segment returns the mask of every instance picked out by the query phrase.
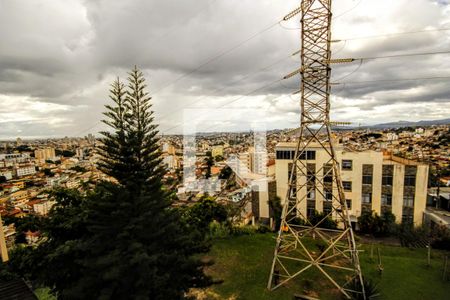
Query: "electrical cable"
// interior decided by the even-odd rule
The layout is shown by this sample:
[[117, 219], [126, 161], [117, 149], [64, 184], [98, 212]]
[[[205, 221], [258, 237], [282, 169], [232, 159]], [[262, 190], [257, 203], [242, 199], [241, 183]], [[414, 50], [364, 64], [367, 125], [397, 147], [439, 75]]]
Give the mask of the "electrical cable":
[[[291, 94], [285, 95], [287, 94], [283, 94], [271, 99], [271, 101], [289, 96], [290, 98]], [[219, 127], [221, 125], [214, 125], [201, 130], [203, 131], [201, 132], [205, 132], [211, 129]], [[237, 121], [232, 121], [235, 123], [249, 123], [245, 121], [237, 122], [239, 121]], [[227, 105], [226, 102], [225, 105], [220, 106], [223, 107]], [[221, 107], [216, 107], [219, 108]], [[201, 120], [204, 121], [206, 120]], [[212, 121], [214, 121], [213, 119]]]
[[422, 56], [428, 55], [432, 55], [449, 54], [450, 52], [450, 50], [446, 50], [444, 51], [428, 52], [414, 53], [398, 54], [382, 56], [366, 57], [353, 59], [356, 60], [369, 60], [384, 59], [402, 57]]
[[338, 82], [352, 75], [360, 69], [364, 61], [370, 60], [385, 59], [403, 57], [423, 56], [428, 55], [433, 55], [450, 54], [450, 50], [445, 51], [430, 52], [416, 53], [398, 54], [372, 57], [356, 58], [352, 58], [353, 61], [359, 61], [359, 65], [358, 66], [355, 70], [348, 74], [336, 80]]
[[[250, 73], [239, 79], [231, 82], [227, 84], [223, 87], [216, 90], [212, 92], [212, 95], [218, 94], [217, 93], [226, 89], [231, 85], [233, 85], [243, 81], [244, 80], [263, 71], [267, 70], [276, 65], [286, 60], [291, 57], [290, 55], [288, 56], [280, 59], [260, 69], [255, 72]], [[163, 115], [159, 117], [161, 119], [168, 116], [169, 115], [181, 110], [187, 107], [188, 105], [184, 105]], [[204, 95], [197, 99], [191, 103], [189, 105], [190, 106], [197, 103], [206, 98], [210, 97], [211, 95]]]
[[341, 81], [341, 80], [351, 76], [352, 75], [358, 71], [361, 67], [363, 63], [363, 59], [360, 59], [360, 62], [356, 69], [351, 72], [350, 73], [345, 75], [337, 80], [335, 81]]
[[275, 27], [278, 23], [279, 22], [275, 22], [254, 34], [228, 49], [210, 58], [192, 70], [184, 74], [183, 74], [170, 83], [165, 85], [161, 88], [157, 89], [153, 94], [154, 95], [158, 94], [161, 91], [183, 79], [189, 76], [206, 66], [230, 53], [244, 45], [258, 36], [270, 30]]
[[[338, 18], [350, 12], [358, 7], [362, 2], [362, 0], [359, 0], [357, 4], [348, 10], [343, 12], [338, 15], [333, 17], [333, 20]], [[285, 21], [285, 20], [281, 20], [281, 21], [277, 23], [284, 29], [289, 30], [301, 30], [301, 27], [287, 27], [282, 24], [283, 21]]]
[[[277, 79], [277, 80], [271, 82], [255, 89], [249, 92], [230, 101], [216, 107], [212, 108], [213, 109], [221, 108], [227, 105], [229, 105], [238, 101], [249, 96], [254, 93], [263, 89], [271, 86], [280, 81], [281, 81], [281, 79]], [[180, 126], [185, 124], [185, 122], [182, 122], [175, 125], [164, 130], [164, 132], [167, 132]], [[196, 117], [200, 117], [203, 115], [200, 115]]]
[[[157, 93], [194, 73], [205, 66], [213, 62], [230, 53], [260, 35], [268, 31], [278, 24], [283, 27], [281, 21], [271, 24], [270, 26], [266, 27], [244, 40], [230, 48], [209, 59], [193, 70], [180, 76], [172, 82], [157, 90], [153, 95], [156, 95]], [[418, 56], [431, 55], [448, 54], [450, 51], [443, 51], [439, 52], [433, 52], [419, 53], [403, 54], [372, 57], [358, 58], [353, 60], [360, 60], [360, 64], [356, 70], [338, 80], [346, 78], [358, 71], [364, 60], [386, 59], [388, 58], [405, 57]], [[448, 31], [450, 28], [439, 28], [437, 29], [421, 30], [406, 32], [395, 33], [352, 38], [340, 39], [337, 41], [347, 41], [363, 39], [377, 38], [401, 35], [413, 34], [429, 32]], [[448, 77], [435, 77], [433, 78], [401, 79], [397, 81], [416, 80], [430, 80], [446, 78]], [[100, 124], [102, 122], [98, 120], [95, 124], [84, 130], [80, 134], [90, 130]], [[361, 2], [362, 0], [351, 9], [335, 17], [336, 18], [356, 8]], [[346, 82], [345, 84], [377, 82], [381, 81], [368, 81], [366, 82]], [[170, 30], [165, 34], [157, 39], [159, 39], [170, 34]], [[202, 12], [203, 10], [194, 15], [195, 16]]]
[[391, 79], [369, 80], [366, 81], [340, 82], [333, 83], [333, 85], [339, 85], [344, 84], [342, 85], [353, 84], [364, 84], [368, 83], [387, 82], [397, 82], [408, 81], [427, 80], [441, 80], [450, 79], [450, 76], [432, 76], [430, 77], [421, 77], [411, 78]]
[[[160, 36], [159, 36], [152, 40], [152, 42], [155, 42], [160, 40], [168, 36], [173, 32], [181, 25], [187, 22], [193, 18], [199, 15], [208, 9], [208, 6], [205, 5], [203, 8], [192, 15], [184, 19], [176, 26], [175, 27], [168, 30]], [[81, 131], [75, 136], [78, 136], [94, 128], [102, 122], [100, 120], [95, 122], [96, 123]], [[218, 0], [211, 0], [208, 5], [213, 5]]]
[[332, 20], [334, 20], [352, 11], [358, 7], [362, 2], [362, 0], [359, 0], [357, 4], [348, 10], [341, 13], [336, 16], [334, 16], [333, 15]]
[[348, 38], [336, 39], [336, 41], [349, 41], [366, 39], [379, 38], [388, 37], [392, 37], [400, 35], [405, 35], [422, 33], [435, 32], [446, 31], [450, 31], [450, 28], [438, 28], [436, 29], [429, 29], [412, 31], [404, 32], [390, 33], [374, 35], [357, 37], [353, 38]]
[[[153, 96], [170, 86], [183, 79], [191, 75], [207, 65], [221, 58], [237, 49], [255, 38], [260, 35], [268, 31], [276, 26], [279, 22], [275, 22], [252, 35], [244, 40], [213, 57], [201, 64], [191, 71], [180, 76], [170, 83], [158, 89], [152, 94]], [[81, 134], [97, 126], [102, 121], [97, 121], [96, 123], [80, 133]], [[168, 35], [170, 32], [167, 33], [163, 35]], [[195, 15], [197, 15], [203, 11], [201, 11]], [[212, 0], [215, 1], [217, 0]]]
[[340, 48], [337, 50], [331, 52], [335, 55], [338, 53], [342, 52], [345, 48], [347, 44], [347, 40], [344, 40], [344, 45]]
[[286, 30], [299, 30], [302, 28], [300, 27], [287, 27], [282, 24], [284, 21], [282, 20], [278, 22], [278, 25], [282, 28]]

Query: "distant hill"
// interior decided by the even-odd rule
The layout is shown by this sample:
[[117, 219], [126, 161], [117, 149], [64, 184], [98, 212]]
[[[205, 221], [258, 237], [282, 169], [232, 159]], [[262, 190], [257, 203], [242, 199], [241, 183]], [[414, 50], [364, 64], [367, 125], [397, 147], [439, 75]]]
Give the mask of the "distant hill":
[[441, 125], [450, 124], [450, 118], [446, 118], [448, 119], [434, 120], [424, 120], [416, 122], [405, 121], [401, 121], [386, 123], [378, 124], [371, 126], [366, 126], [364, 127], [372, 128], [376, 128], [381, 129], [407, 127], [418, 127], [422, 126]]

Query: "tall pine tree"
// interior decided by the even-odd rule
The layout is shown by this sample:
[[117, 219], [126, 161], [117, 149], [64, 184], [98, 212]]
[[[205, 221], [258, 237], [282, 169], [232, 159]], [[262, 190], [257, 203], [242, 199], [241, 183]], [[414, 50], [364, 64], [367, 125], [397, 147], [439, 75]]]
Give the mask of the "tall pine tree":
[[109, 133], [105, 132], [100, 152], [102, 158], [99, 166], [103, 171], [116, 179], [119, 184], [106, 183], [99, 186], [87, 202], [87, 219], [88, 237], [80, 243], [80, 247], [88, 253], [81, 261], [83, 275], [73, 287], [64, 291], [65, 298], [78, 298], [79, 294], [89, 298], [116, 299], [182, 299], [190, 287], [201, 287], [210, 284], [210, 278], [203, 273], [204, 263], [195, 255], [209, 250], [200, 233], [190, 230], [182, 222], [177, 210], [172, 209], [169, 194], [163, 187], [161, 180], [163, 173], [157, 136], [157, 127], [153, 122], [153, 114], [143, 75], [136, 67], [129, 74], [126, 94], [123, 85], [118, 81], [114, 83], [111, 92], [114, 106], [107, 106], [105, 123], [112, 127], [113, 131]]
[[114, 178], [120, 178], [128, 172], [127, 167], [126, 160], [131, 154], [126, 144], [127, 140], [125, 135], [126, 131], [126, 121], [128, 118], [128, 112], [126, 102], [126, 92], [124, 84], [123, 84], [118, 77], [111, 86], [110, 93], [110, 99], [113, 101], [114, 105], [106, 105], [107, 112], [102, 113], [108, 118], [101, 121], [115, 130], [113, 132], [107, 131], [102, 132], [103, 137], [102, 144], [98, 146], [98, 150], [101, 157], [102, 158], [98, 164], [98, 168], [106, 174]]
[[48, 287], [61, 299], [183, 299], [190, 288], [208, 286], [212, 281], [204, 273], [205, 263], [199, 259], [199, 254], [208, 252], [209, 248], [202, 231], [186, 224], [179, 211], [172, 208], [169, 193], [164, 188], [161, 180], [163, 176], [157, 136], [157, 127], [154, 123], [150, 100], [142, 73], [135, 67], [129, 74], [127, 87], [117, 79], [113, 84], [110, 91], [113, 104], [106, 107], [104, 123], [110, 126], [112, 130], [103, 133], [102, 144], [99, 148], [100, 159], [99, 168], [116, 181], [99, 183], [94, 190], [83, 193], [76, 191], [56, 191], [55, 198], [57, 202], [46, 219], [41, 230], [46, 239], [36, 248], [29, 247], [12, 255], [9, 267], [12, 271], [37, 283]]

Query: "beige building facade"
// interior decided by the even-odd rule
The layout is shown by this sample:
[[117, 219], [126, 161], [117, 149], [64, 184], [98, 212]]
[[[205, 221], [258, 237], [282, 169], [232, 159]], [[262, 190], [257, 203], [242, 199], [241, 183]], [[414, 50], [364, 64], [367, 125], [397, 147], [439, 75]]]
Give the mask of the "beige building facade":
[[[336, 145], [335, 150], [338, 161], [347, 204], [352, 222], [356, 222], [363, 211], [374, 211], [380, 215], [387, 211], [392, 212], [396, 217], [396, 222], [406, 222], [421, 225], [426, 205], [428, 174], [428, 165], [396, 157], [386, 153], [373, 151], [366, 151], [358, 152], [346, 151], [342, 145]], [[275, 174], [277, 187], [277, 195], [284, 201], [287, 195], [289, 177], [296, 145], [295, 143], [279, 143], [276, 148]], [[299, 201], [299, 209], [303, 215], [309, 215], [316, 210], [320, 212], [325, 211], [330, 211], [335, 197], [324, 192], [322, 187], [316, 185], [303, 188], [297, 192], [298, 199], [305, 199], [308, 201]], [[312, 145], [304, 155], [308, 172], [312, 176], [322, 176], [329, 158], [327, 152], [320, 147]], [[298, 176], [297, 181], [298, 187], [307, 180]], [[334, 183], [329, 183], [333, 185], [333, 194], [337, 195], [337, 189]]]
[[35, 159], [42, 161], [54, 159], [56, 155], [55, 154], [55, 149], [53, 148], [43, 148], [45, 149], [41, 149], [35, 150]]

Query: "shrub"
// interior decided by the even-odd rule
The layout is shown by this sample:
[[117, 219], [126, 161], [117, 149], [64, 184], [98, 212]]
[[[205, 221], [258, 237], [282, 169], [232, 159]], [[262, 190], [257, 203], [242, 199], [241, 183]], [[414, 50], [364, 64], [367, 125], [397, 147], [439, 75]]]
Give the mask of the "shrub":
[[[364, 283], [365, 299], [362, 294], [358, 293], [353, 293], [352, 295], [352, 299], [356, 300], [371, 299], [375, 299], [380, 297], [380, 293], [379, 291], [378, 284], [373, 282], [373, 281], [366, 279], [363, 278]], [[353, 290], [358, 291], [362, 290], [361, 289], [361, 284], [358, 280], [354, 280], [353, 285]]]
[[419, 227], [415, 227], [410, 224], [405, 224], [401, 223], [403, 224], [398, 225], [396, 231], [396, 235], [399, 239], [402, 246], [407, 247], [424, 247], [428, 244], [430, 235], [429, 231], [425, 226]]
[[313, 211], [315, 212], [308, 218], [312, 225], [316, 225], [320, 222], [321, 222], [319, 226], [321, 228], [332, 229], [336, 229], [337, 227], [337, 222], [330, 217], [331, 216], [326, 217], [327, 213], [323, 212], [321, 213], [317, 211]]
[[227, 224], [219, 223], [215, 221], [214, 221], [209, 224], [209, 234], [210, 238], [224, 238], [229, 236], [230, 234], [231, 229], [229, 225]]
[[232, 227], [230, 232], [232, 236], [250, 235], [255, 235], [253, 234], [257, 233], [257, 228], [253, 226], [234, 226], [236, 227]]
[[450, 230], [443, 226], [438, 226], [434, 228], [433, 229], [431, 233], [432, 238], [431, 246], [436, 249], [438, 249], [450, 251]]
[[274, 198], [273, 198], [268, 201], [269, 207], [272, 213], [275, 223], [275, 231], [278, 231], [280, 227], [281, 222], [282, 208], [281, 201], [280, 197], [276, 197]]
[[262, 234], [269, 232], [271, 232], [271, 229], [268, 227], [264, 225], [261, 225], [255, 230], [259, 233], [264, 233]]
[[395, 232], [395, 215], [390, 212], [385, 212], [381, 217], [373, 211], [364, 211], [358, 219], [359, 227], [361, 232], [369, 234], [373, 234], [375, 236], [387, 236]]

